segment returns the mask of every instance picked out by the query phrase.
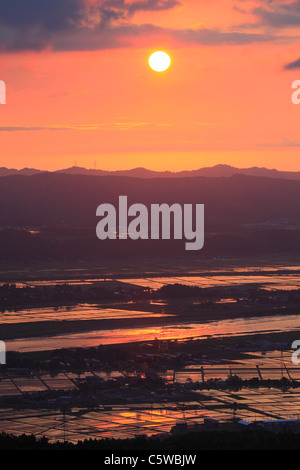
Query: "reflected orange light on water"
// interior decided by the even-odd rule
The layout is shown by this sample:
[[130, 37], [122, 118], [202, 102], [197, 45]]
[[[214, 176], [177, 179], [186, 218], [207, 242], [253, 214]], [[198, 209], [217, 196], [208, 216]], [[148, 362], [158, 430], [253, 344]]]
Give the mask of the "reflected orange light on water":
[[101, 344], [121, 344], [135, 342], [152, 342], [156, 339], [161, 341], [173, 339], [179, 340], [186, 340], [192, 338], [221, 337], [234, 335], [251, 334], [259, 332], [268, 332], [300, 330], [298, 315], [273, 315], [260, 318], [258, 323], [257, 317], [243, 318], [237, 318], [201, 323], [174, 323], [170, 325], [145, 328], [117, 329], [105, 330], [97, 330], [85, 332], [60, 335], [49, 337], [39, 337], [25, 338], [13, 340], [6, 340], [6, 346], [8, 351], [18, 351], [22, 352], [26, 351], [49, 350], [70, 347], [90, 347], [97, 346]]

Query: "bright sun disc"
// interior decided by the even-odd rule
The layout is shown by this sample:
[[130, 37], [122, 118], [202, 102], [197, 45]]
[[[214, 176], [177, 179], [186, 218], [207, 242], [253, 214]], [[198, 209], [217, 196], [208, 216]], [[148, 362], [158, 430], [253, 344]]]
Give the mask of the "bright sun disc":
[[151, 68], [155, 71], [160, 72], [164, 71], [168, 69], [171, 63], [171, 60], [167, 53], [166, 53], [162, 51], [159, 51], [152, 53], [149, 59], [149, 64]]

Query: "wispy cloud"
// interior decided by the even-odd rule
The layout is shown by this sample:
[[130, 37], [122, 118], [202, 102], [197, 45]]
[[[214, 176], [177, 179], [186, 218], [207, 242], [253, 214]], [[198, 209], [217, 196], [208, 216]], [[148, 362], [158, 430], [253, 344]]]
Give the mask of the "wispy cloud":
[[283, 138], [279, 141], [275, 142], [270, 142], [260, 143], [256, 146], [261, 147], [288, 147], [295, 148], [300, 147], [300, 140], [296, 139], [292, 140], [293, 139]]
[[31, 126], [27, 126], [29, 127], [23, 126], [1, 126], [0, 128], [0, 132], [5, 132], [24, 131], [34, 131], [53, 130], [66, 130], [66, 128], [60, 127], [53, 127]]
[[300, 67], [300, 58], [296, 60], [289, 63], [284, 66], [284, 67], [286, 70], [290, 70], [299, 69]]
[[129, 130], [137, 127], [154, 126], [160, 126], [160, 124], [144, 122], [110, 122], [106, 123], [86, 125], [67, 125], [39, 126], [0, 126], [0, 132], [28, 131], [70, 131], [74, 130], [78, 131], [84, 131], [103, 130], [108, 129]]

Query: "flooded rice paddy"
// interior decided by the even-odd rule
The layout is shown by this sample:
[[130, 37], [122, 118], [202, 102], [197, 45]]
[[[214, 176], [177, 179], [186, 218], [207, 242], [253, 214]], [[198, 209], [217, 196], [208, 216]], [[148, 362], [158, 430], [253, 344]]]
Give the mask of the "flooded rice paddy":
[[[237, 418], [252, 421], [271, 419], [299, 418], [300, 411], [300, 390], [283, 391], [272, 388], [264, 388], [254, 389], [244, 388], [236, 392], [225, 390], [203, 390], [196, 392], [193, 401], [176, 403], [166, 400], [162, 402], [120, 404], [109, 407], [101, 406], [97, 408], [75, 408], [62, 410], [58, 409], [15, 409], [8, 408], [0, 410], [0, 431], [16, 434], [28, 433], [47, 437], [52, 441], [64, 439], [75, 442], [81, 439], [98, 438], [133, 438], [139, 435], [151, 436], [161, 433], [168, 433], [177, 422], [203, 423], [204, 418], [209, 417], [217, 419], [221, 422], [231, 422], [233, 418]], [[251, 378], [257, 376], [255, 372], [256, 365], [260, 364], [264, 378], [272, 378], [277, 368], [277, 378], [288, 374], [282, 364], [287, 364], [289, 371], [291, 366], [291, 351], [270, 351], [263, 354], [253, 353], [249, 359], [233, 361], [228, 365], [204, 366], [206, 380], [211, 377], [228, 376], [229, 366], [233, 373], [244, 371], [243, 378]], [[29, 391], [45, 390], [45, 385], [37, 378], [15, 377], [14, 380], [20, 390], [18, 391], [13, 383], [3, 376], [0, 381], [0, 394], [13, 394]], [[53, 377], [48, 374], [43, 375], [43, 380], [49, 388], [67, 391], [74, 387], [72, 380], [77, 375], [60, 373]], [[176, 381], [185, 382], [187, 377], [201, 381], [201, 373], [191, 373], [187, 370], [176, 374]], [[116, 371], [108, 375], [101, 373], [102, 377], [110, 379], [122, 373]], [[242, 408], [235, 409], [234, 403], [243, 404]], [[296, 369], [292, 373], [296, 375]]]
[[[297, 330], [300, 330], [300, 323], [297, 315], [289, 315], [287, 311], [287, 315], [276, 315], [253, 317], [218, 320], [202, 322], [185, 322], [177, 317], [168, 316], [167, 326], [157, 322], [161, 326], [103, 329], [99, 328], [88, 331], [72, 333], [66, 333], [62, 335], [20, 338], [7, 341], [7, 350], [27, 351], [50, 350], [65, 347], [85, 347], [96, 346], [100, 344], [113, 344], [140, 341], [151, 341], [155, 339], [174, 339], [183, 340], [189, 338], [200, 338]], [[228, 269], [226, 273], [220, 269], [216, 269], [212, 272], [203, 272], [196, 275], [192, 271], [179, 276], [162, 276], [156, 277], [153, 273], [137, 278], [130, 277], [111, 279], [125, 285], [159, 288], [164, 285], [180, 283], [192, 286], [209, 287], [225, 286], [258, 285], [267, 290], [281, 290], [300, 289], [300, 269], [298, 265], [290, 266], [277, 266], [243, 267]], [[153, 319], [163, 317], [164, 313], [158, 313], [154, 306], [163, 308], [164, 303], [152, 301], [150, 305], [149, 311], [142, 311], [129, 304], [124, 308], [116, 306], [105, 308], [97, 305], [87, 304], [78, 305], [74, 307], [36, 308], [0, 313], [0, 324], [20, 324], [32, 322], [100, 320]], [[67, 283], [79, 285], [102, 284], [105, 278], [97, 279], [84, 279], [40, 281], [17, 283], [18, 287], [44, 285], [54, 285]], [[220, 299], [219, 303], [227, 303], [229, 308], [234, 299]]]

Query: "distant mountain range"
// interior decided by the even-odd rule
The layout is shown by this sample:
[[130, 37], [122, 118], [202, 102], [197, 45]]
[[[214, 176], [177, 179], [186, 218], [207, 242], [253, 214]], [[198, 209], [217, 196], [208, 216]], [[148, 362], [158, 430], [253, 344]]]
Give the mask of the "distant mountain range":
[[29, 176], [40, 173], [60, 173], [76, 175], [111, 176], [124, 176], [138, 178], [176, 178], [201, 176], [208, 177], [230, 177], [239, 174], [249, 176], [254, 176], [295, 180], [300, 180], [300, 172], [283, 171], [279, 171], [275, 169], [260, 168], [256, 167], [242, 169], [226, 165], [220, 164], [212, 167], [206, 167], [195, 170], [175, 172], [165, 171], [161, 172], [157, 171], [148, 170], [144, 168], [136, 168], [128, 170], [112, 171], [108, 171], [93, 169], [88, 169], [81, 167], [75, 166], [53, 172], [45, 172], [40, 170], [29, 168], [24, 168], [20, 170], [14, 169], [10, 169], [3, 167], [0, 168], [0, 177], [19, 174]]

